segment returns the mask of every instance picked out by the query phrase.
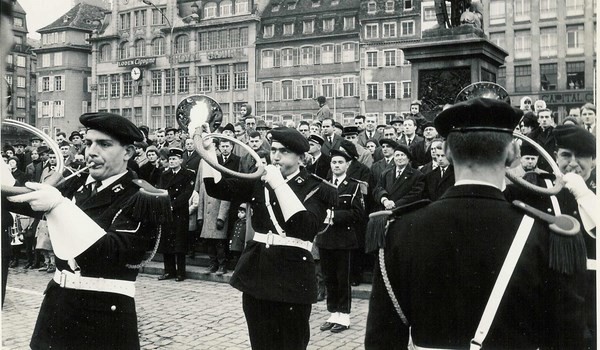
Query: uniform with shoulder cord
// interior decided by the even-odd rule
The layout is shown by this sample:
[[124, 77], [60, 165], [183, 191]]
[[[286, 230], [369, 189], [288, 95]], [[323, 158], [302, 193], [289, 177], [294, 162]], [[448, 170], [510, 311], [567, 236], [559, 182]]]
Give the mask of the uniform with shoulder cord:
[[565, 219], [571, 226], [569, 232], [558, 233], [550, 230], [544, 216], [526, 206], [510, 205], [501, 192], [505, 166], [513, 160], [512, 132], [522, 113], [502, 101], [479, 98], [457, 104], [443, 111], [434, 122], [442, 137], [447, 137], [446, 154], [455, 166], [456, 184], [434, 203], [417, 202], [371, 220], [369, 224], [369, 247], [381, 248], [370, 301], [365, 342], [365, 349], [406, 349], [410, 336], [416, 349], [454, 349], [458, 348], [485, 349], [531, 348], [584, 349], [584, 323], [585, 245], [576, 221]]

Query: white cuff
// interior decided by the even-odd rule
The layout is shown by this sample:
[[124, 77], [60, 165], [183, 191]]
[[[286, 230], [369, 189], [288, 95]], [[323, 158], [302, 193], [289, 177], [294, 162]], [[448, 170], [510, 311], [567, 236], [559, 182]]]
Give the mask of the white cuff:
[[[203, 158], [201, 161], [201, 165], [202, 177], [203, 179], [208, 178], [213, 178], [215, 183], [217, 183], [221, 180], [222, 176], [221, 173], [208, 164]], [[215, 162], [217, 162], [216, 157], [215, 155]]]
[[91, 246], [107, 233], [71, 201], [65, 199], [64, 201], [46, 214], [46, 218], [50, 237], [55, 255], [62, 260], [66, 260], [77, 257]]
[[598, 214], [600, 211], [600, 200], [591, 190], [584, 195], [579, 197], [577, 200], [580, 216], [585, 229], [590, 234], [594, 228], [597, 227]]
[[289, 220], [292, 216], [298, 212], [307, 210], [287, 183], [286, 184], [281, 185], [274, 189], [276, 195], [285, 221]]

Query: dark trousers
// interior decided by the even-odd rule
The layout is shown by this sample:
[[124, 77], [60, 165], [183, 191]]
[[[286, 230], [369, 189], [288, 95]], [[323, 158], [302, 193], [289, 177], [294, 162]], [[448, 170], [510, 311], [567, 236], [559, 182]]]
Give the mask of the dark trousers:
[[243, 292], [243, 308], [247, 323], [252, 350], [303, 350], [307, 347], [310, 337], [310, 328], [309, 321], [311, 310], [311, 304], [297, 304], [257, 299]]
[[185, 253], [163, 253], [164, 261], [165, 273], [172, 274], [183, 277], [185, 277], [186, 273], [186, 258]]
[[208, 252], [210, 259], [210, 265], [218, 267], [221, 266], [226, 266], [226, 251], [227, 239], [206, 239], [206, 244]]
[[342, 249], [326, 249], [320, 248], [321, 264], [327, 290], [327, 310], [332, 313], [338, 312], [345, 313], [350, 313], [351, 309], [350, 263], [350, 259], [351, 251]]
[[24, 238], [25, 254], [26, 252], [27, 263], [31, 265], [38, 264], [39, 264], [39, 255], [35, 248], [36, 244], [36, 237], [34, 236], [29, 237], [25, 236]]

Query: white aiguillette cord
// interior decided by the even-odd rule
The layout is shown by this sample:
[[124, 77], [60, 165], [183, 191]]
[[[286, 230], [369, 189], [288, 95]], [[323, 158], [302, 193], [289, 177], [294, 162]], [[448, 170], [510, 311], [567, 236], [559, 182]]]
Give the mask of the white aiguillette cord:
[[493, 288], [474, 337], [471, 341], [470, 350], [477, 350], [481, 349], [483, 341], [487, 335], [492, 324], [505, 291], [510, 280], [525, 244], [528, 238], [535, 220], [525, 214], [518, 229]]

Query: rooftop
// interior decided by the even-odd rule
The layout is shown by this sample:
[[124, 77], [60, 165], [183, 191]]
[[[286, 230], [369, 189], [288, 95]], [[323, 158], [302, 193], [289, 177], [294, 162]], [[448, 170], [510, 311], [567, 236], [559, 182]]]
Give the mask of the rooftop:
[[72, 29], [78, 29], [86, 31], [91, 31], [97, 27], [94, 21], [103, 19], [107, 10], [105, 8], [87, 4], [85, 3], [79, 3], [66, 13], [50, 24], [38, 30], [38, 33], [51, 32], [57, 29], [71, 28]]

